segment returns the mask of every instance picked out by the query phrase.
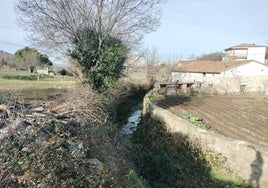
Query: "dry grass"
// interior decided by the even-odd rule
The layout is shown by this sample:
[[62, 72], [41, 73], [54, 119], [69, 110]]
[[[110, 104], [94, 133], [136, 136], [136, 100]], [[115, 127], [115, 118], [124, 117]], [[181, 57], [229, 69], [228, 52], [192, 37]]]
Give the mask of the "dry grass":
[[65, 101], [64, 101], [68, 106], [66, 110], [66, 111], [61, 114], [67, 114], [83, 125], [99, 124], [103, 124], [106, 122], [109, 115], [107, 108], [104, 101], [100, 95], [98, 94], [88, 86], [86, 85], [82, 85], [74, 90], [74, 91], [66, 93], [65, 97], [64, 95]]

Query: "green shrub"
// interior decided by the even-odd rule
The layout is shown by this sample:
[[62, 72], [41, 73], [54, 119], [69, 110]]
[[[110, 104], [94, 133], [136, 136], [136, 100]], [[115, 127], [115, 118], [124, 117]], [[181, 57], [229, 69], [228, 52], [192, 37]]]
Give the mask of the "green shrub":
[[203, 119], [200, 118], [196, 116], [194, 116], [186, 112], [185, 112], [181, 115], [184, 117], [192, 124], [198, 126], [200, 128], [207, 130], [210, 128], [209, 126], [203, 123]]
[[59, 71], [60, 75], [66, 76], [64, 75], [67, 75], [67, 70], [63, 68]]

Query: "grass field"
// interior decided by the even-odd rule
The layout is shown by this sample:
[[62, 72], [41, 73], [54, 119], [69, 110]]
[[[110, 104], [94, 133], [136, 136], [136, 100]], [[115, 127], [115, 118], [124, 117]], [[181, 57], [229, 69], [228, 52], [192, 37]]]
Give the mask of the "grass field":
[[66, 76], [51, 76], [45, 75], [31, 74], [26, 72], [8, 71], [0, 71], [0, 97], [3, 98], [17, 100], [22, 100], [25, 102], [30, 103], [34, 101], [38, 101], [51, 100], [56, 98], [61, 95], [68, 90], [74, 89], [78, 81], [75, 78]]

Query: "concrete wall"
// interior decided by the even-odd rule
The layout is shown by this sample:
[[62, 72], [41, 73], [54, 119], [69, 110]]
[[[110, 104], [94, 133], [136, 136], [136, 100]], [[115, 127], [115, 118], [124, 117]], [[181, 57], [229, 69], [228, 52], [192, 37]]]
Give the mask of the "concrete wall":
[[265, 63], [265, 59], [266, 47], [249, 47], [248, 49], [248, 53], [247, 60], [255, 60], [264, 64]]
[[268, 76], [268, 66], [263, 65], [263, 64], [252, 61], [253, 62], [248, 63], [224, 72], [219, 75], [223, 76], [257, 76]]
[[234, 49], [226, 52], [226, 54], [228, 58], [227, 59], [231, 60], [229, 61], [236, 60], [234, 61], [249, 60], [255, 60], [264, 64], [265, 64], [265, 59], [266, 47], [249, 47], [246, 49]]
[[182, 134], [188, 137], [194, 143], [198, 142], [200, 144], [202, 151], [210, 151], [216, 154], [221, 154], [226, 160], [225, 165], [234, 173], [238, 175], [249, 182], [255, 187], [268, 188], [268, 148], [261, 148], [255, 145], [242, 141], [232, 139], [215, 133], [211, 131], [207, 131], [199, 128], [191, 124], [187, 121], [175, 115], [169, 111], [161, 108], [155, 105], [149, 101], [150, 92], [144, 97], [144, 103], [143, 114], [150, 113], [154, 117], [161, 120], [167, 127], [172, 133], [180, 133], [178, 135]]

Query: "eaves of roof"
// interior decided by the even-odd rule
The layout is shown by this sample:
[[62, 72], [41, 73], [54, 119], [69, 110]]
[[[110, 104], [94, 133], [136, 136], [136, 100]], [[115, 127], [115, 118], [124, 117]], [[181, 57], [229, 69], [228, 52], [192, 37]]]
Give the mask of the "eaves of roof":
[[253, 61], [249, 60], [251, 61], [240, 61], [228, 62], [210, 61], [181, 61], [175, 66], [174, 67], [172, 71], [174, 72], [195, 73], [202, 73], [215, 74], [219, 74], [223, 72], [234, 68], [248, 63]]

